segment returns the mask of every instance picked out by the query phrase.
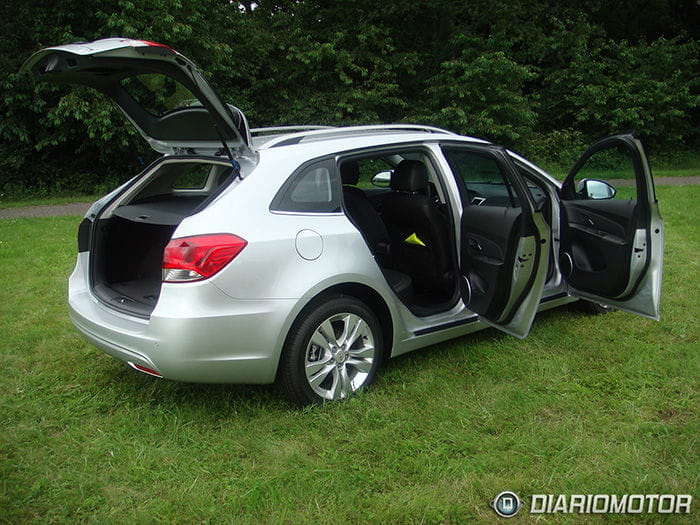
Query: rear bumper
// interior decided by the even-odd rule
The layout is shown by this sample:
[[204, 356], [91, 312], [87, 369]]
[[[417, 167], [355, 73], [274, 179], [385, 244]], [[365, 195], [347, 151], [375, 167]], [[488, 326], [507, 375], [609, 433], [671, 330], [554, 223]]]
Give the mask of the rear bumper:
[[86, 275], [87, 253], [80, 253], [75, 270], [69, 280], [69, 307], [71, 320], [78, 330], [93, 344], [115, 358], [153, 370], [165, 378], [179, 381], [203, 383], [270, 383], [274, 381], [283, 340], [282, 333], [296, 300], [240, 300], [229, 297], [210, 282], [164, 284], [158, 305], [149, 319], [141, 319], [117, 312], [98, 301], [88, 289]]

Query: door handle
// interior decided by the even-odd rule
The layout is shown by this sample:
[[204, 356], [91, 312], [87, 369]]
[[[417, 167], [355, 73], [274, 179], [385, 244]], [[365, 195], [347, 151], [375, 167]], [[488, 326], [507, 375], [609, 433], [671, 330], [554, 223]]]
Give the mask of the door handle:
[[476, 239], [470, 238], [468, 242], [470, 248], [474, 250], [479, 252], [483, 251], [482, 247]]

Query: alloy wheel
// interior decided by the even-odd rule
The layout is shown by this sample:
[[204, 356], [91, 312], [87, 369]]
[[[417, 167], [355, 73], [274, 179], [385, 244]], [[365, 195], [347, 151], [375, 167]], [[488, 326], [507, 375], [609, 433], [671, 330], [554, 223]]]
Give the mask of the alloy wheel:
[[308, 383], [315, 393], [326, 400], [334, 400], [346, 398], [365, 384], [374, 364], [376, 348], [373, 333], [368, 323], [357, 314], [344, 312], [333, 315], [321, 323], [312, 334], [305, 352], [304, 369]]

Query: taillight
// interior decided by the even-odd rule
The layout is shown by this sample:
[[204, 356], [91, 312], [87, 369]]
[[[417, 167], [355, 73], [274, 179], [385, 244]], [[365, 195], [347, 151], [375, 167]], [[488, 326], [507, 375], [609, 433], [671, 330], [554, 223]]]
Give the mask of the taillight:
[[177, 52], [169, 46], [166, 45], [161, 43], [145, 40], [139, 40], [139, 42], [143, 43], [150, 47], [156, 47], [165, 48], [167, 49], [174, 54], [178, 53]]
[[213, 234], [187, 237], [172, 239], [165, 248], [162, 267], [164, 282], [190, 282], [208, 278], [217, 273], [239, 254], [247, 244], [246, 240], [231, 234]]

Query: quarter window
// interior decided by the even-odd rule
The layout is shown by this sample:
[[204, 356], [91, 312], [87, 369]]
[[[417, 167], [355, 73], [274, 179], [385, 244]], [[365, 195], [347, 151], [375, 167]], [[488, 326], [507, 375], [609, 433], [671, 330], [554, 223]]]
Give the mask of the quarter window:
[[331, 161], [322, 161], [303, 168], [289, 179], [273, 201], [271, 209], [279, 211], [310, 213], [331, 213], [340, 211], [339, 184], [334, 165]]
[[212, 168], [210, 164], [198, 163], [193, 163], [189, 164], [186, 164], [181, 167], [181, 174], [178, 175], [172, 183], [172, 188], [176, 190], [188, 190], [203, 189], [205, 186]]

